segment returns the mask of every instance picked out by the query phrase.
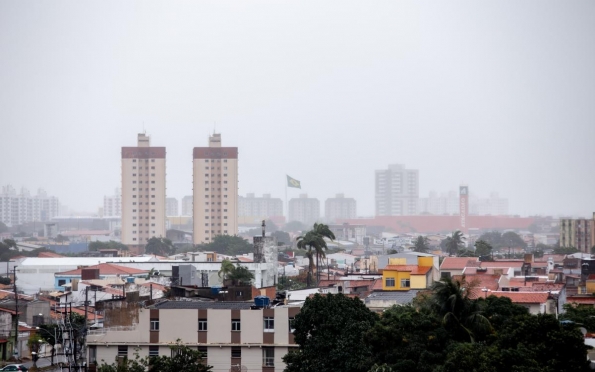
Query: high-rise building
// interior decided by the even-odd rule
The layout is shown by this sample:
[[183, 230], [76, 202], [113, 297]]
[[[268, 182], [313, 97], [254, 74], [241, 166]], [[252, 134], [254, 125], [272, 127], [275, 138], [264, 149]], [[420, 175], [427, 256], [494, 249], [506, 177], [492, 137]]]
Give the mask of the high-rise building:
[[187, 195], [189, 196], [184, 196], [182, 199], [182, 216], [192, 216], [193, 206], [193, 196], [191, 195]]
[[166, 152], [165, 147], [150, 147], [150, 137], [143, 134], [138, 134], [138, 142], [137, 147], [122, 147], [122, 217], [121, 240], [134, 253], [143, 253], [147, 241], [152, 237], [166, 237], [165, 203], [166, 195]]
[[175, 198], [169, 197], [171, 198], [166, 198], [166, 216], [178, 216], [178, 206], [179, 204], [177, 199]]
[[308, 194], [300, 194], [298, 198], [293, 198], [289, 200], [289, 222], [294, 221], [298, 221], [309, 226], [315, 222], [319, 221], [320, 217], [320, 203], [318, 199], [312, 198], [308, 198]]
[[121, 188], [116, 188], [113, 196], [104, 196], [103, 216], [108, 217], [121, 217], [121, 211], [122, 203]]
[[335, 198], [328, 198], [325, 202], [325, 218], [331, 222], [335, 222], [339, 219], [351, 219], [356, 218], [356, 203], [355, 199], [351, 198], [345, 198], [343, 194], [336, 194]]
[[429, 197], [419, 199], [418, 211], [420, 214], [443, 215], [455, 215], [459, 214], [459, 195], [454, 191], [450, 191], [447, 193], [442, 193], [439, 197], [436, 192], [430, 192]]
[[53, 196], [48, 196], [46, 192], [42, 189], [38, 189], [38, 194], [33, 197], [26, 188], [21, 188], [19, 195], [11, 185], [2, 186], [2, 191], [0, 194], [0, 221], [9, 226], [14, 226], [29, 222], [41, 221], [42, 222], [48, 221], [52, 218], [58, 216], [60, 212], [60, 204], [58, 198]]
[[508, 215], [508, 199], [499, 197], [498, 193], [492, 192], [488, 198], [480, 198], [470, 195], [469, 205], [470, 209], [470, 214], [475, 215], [497, 215], [499, 216]]
[[238, 231], [238, 147], [221, 147], [221, 134], [213, 134], [209, 139], [209, 147], [195, 147], [193, 151], [193, 238], [194, 244], [207, 243], [212, 242], [217, 235], [236, 235]]
[[279, 198], [271, 198], [271, 194], [265, 194], [261, 197], [255, 197], [255, 193], [248, 193], [246, 197], [240, 196], [238, 200], [238, 215], [242, 223], [251, 223], [266, 219], [283, 218], [283, 201]]
[[584, 253], [591, 253], [591, 249], [595, 244], [595, 213], [593, 213], [593, 219], [560, 219], [560, 236], [559, 234], [560, 242], [560, 246], [566, 248], [573, 247]]
[[404, 165], [400, 164], [391, 164], [387, 169], [375, 171], [375, 196], [376, 216], [418, 215], [419, 181], [419, 171], [414, 169], [406, 169]]

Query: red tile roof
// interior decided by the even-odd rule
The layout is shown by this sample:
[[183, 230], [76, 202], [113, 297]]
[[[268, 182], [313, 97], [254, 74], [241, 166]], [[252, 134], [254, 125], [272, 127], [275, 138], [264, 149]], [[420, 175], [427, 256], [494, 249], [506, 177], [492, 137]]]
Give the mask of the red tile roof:
[[407, 265], [388, 265], [381, 271], [391, 271], [410, 272], [412, 276], [413, 275], [424, 275], [428, 273], [431, 269], [431, 267], [429, 266]]
[[38, 254], [38, 258], [56, 258], [65, 257], [65, 256], [52, 252], [41, 252]]
[[522, 267], [523, 263], [522, 261], [495, 261], [491, 262], [481, 262], [481, 267], [486, 268], [495, 268], [518, 267], [518, 268]]
[[[132, 275], [139, 274], [148, 273], [148, 270], [143, 270], [121, 266], [109, 263], [104, 263], [96, 265], [87, 267], [85, 269], [99, 269], [99, 275]], [[59, 273], [55, 273], [58, 275], [81, 275], [82, 269], [77, 269]]]
[[489, 295], [493, 295], [499, 297], [505, 297], [510, 298], [513, 303], [534, 304], [541, 304], [546, 302], [548, 298], [549, 294], [545, 292], [490, 292]]
[[595, 297], [591, 296], [586, 296], [578, 297], [570, 296], [572, 297], [567, 297], [567, 303], [587, 304], [590, 304], [595, 305]]
[[457, 270], [455, 269], [461, 270], [468, 266], [468, 262], [477, 262], [479, 258], [459, 257], [445, 257], [440, 267], [441, 270]]

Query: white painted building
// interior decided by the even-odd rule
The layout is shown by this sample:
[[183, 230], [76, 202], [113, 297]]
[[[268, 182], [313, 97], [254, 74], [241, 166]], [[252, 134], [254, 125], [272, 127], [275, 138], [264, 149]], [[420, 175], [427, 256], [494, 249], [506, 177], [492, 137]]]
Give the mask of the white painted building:
[[40, 221], [45, 222], [58, 215], [60, 210], [60, 204], [58, 198], [53, 196], [48, 196], [46, 192], [42, 189], [38, 189], [37, 195], [32, 196], [26, 188], [22, 188], [18, 194], [10, 184], [2, 187], [0, 195], [0, 221], [9, 226], [14, 226], [29, 222]]

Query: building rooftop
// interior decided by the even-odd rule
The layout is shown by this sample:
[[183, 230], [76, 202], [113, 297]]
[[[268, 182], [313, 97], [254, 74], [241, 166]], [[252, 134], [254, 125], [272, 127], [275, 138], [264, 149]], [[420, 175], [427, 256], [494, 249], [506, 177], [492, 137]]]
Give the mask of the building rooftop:
[[382, 270], [387, 271], [391, 271], [410, 272], [411, 275], [424, 275], [428, 273], [431, 269], [432, 267], [427, 266], [409, 265], [388, 265]]
[[417, 290], [410, 290], [408, 291], [378, 291], [372, 292], [369, 296], [365, 298], [365, 303], [367, 304], [371, 301], [377, 300], [388, 301], [393, 301], [397, 304], [406, 304], [411, 303], [416, 296], [419, 291]]
[[221, 302], [205, 301], [171, 301], [167, 301], [161, 302], [154, 305], [153, 308], [160, 309], [231, 309], [235, 310], [250, 309], [254, 303], [252, 302], [222, 301]]
[[546, 292], [504, 292], [494, 291], [489, 293], [489, 295], [493, 295], [499, 297], [506, 297], [510, 299], [513, 303], [536, 304], [541, 304], [546, 302], [548, 298], [549, 294]]
[[[99, 275], [133, 275], [144, 274], [149, 272], [148, 270], [144, 270], [133, 268], [126, 267], [109, 263], [102, 263], [97, 265], [86, 267], [84, 269], [99, 269]], [[81, 275], [83, 269], [79, 268], [79, 269], [56, 273], [56, 275]]]
[[477, 262], [479, 258], [461, 257], [445, 257], [440, 267], [441, 270], [461, 270], [468, 266], [469, 266], [468, 261]]

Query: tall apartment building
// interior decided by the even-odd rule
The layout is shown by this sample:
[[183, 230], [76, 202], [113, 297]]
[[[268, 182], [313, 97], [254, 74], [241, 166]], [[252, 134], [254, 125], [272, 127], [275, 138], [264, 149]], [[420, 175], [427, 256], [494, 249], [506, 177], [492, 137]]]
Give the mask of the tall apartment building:
[[325, 218], [331, 222], [335, 222], [340, 219], [351, 219], [356, 218], [356, 203], [355, 199], [351, 198], [345, 198], [343, 194], [336, 194], [335, 198], [328, 198], [325, 202]]
[[443, 215], [455, 215], [459, 214], [459, 195], [454, 191], [450, 191], [447, 193], [442, 193], [439, 197], [436, 192], [430, 192], [429, 197], [419, 199], [418, 211], [420, 214]]
[[103, 213], [104, 217], [120, 217], [121, 215], [122, 199], [121, 190], [120, 188], [116, 188], [113, 196], [104, 196]]
[[177, 198], [173, 198], [169, 197], [171, 198], [166, 198], [166, 216], [178, 216], [178, 206], [179, 204]]
[[166, 237], [166, 230], [165, 200], [166, 196], [166, 152], [165, 147], [150, 147], [150, 137], [144, 134], [138, 134], [137, 147], [122, 147], [122, 218], [121, 241], [134, 253], [143, 253], [147, 241], [152, 237]]
[[560, 219], [560, 233], [559, 238], [561, 247], [573, 247], [584, 253], [591, 253], [591, 249], [595, 244], [595, 213], [593, 213], [593, 219]]
[[192, 216], [193, 206], [193, 196], [191, 195], [187, 195], [189, 196], [184, 196], [182, 199], [182, 216]]
[[294, 221], [298, 221], [306, 225], [310, 225], [320, 220], [320, 203], [318, 199], [312, 198], [308, 198], [308, 194], [300, 194], [298, 198], [293, 198], [289, 200], [289, 222]]
[[406, 169], [404, 165], [400, 164], [391, 164], [387, 169], [375, 171], [375, 198], [376, 216], [418, 215], [419, 186], [419, 171], [414, 169]]
[[255, 193], [249, 193], [244, 197], [239, 195], [238, 204], [238, 217], [245, 223], [247, 223], [267, 219], [274, 217], [283, 217], [283, 201], [279, 198], [271, 198], [271, 194], [265, 194], [261, 197], [255, 197]]
[[46, 192], [42, 189], [38, 189], [37, 195], [32, 196], [26, 188], [21, 188], [21, 192], [17, 194], [16, 190], [10, 185], [2, 186], [2, 191], [0, 194], [0, 221], [9, 226], [14, 226], [29, 222], [39, 221], [43, 222], [48, 221], [52, 218], [58, 216], [60, 212], [60, 204], [58, 198], [53, 196], [48, 196]]
[[209, 139], [209, 147], [196, 147], [193, 151], [193, 238], [194, 244], [209, 243], [218, 235], [236, 235], [238, 231], [238, 147], [221, 147], [221, 134], [213, 134]]

